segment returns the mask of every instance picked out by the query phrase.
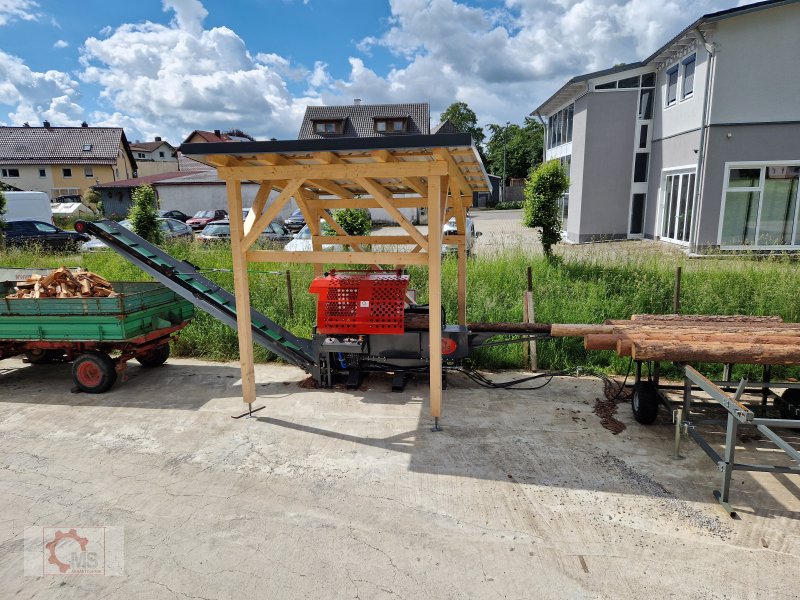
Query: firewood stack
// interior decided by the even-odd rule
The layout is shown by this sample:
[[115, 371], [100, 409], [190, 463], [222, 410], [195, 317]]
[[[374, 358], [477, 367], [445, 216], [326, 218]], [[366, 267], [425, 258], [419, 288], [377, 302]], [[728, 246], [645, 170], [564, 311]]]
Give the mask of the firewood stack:
[[630, 320], [608, 320], [602, 325], [551, 325], [551, 335], [555, 337], [584, 336], [584, 348], [591, 350], [614, 350], [620, 356], [642, 361], [708, 362], [719, 363], [788, 365], [800, 364], [800, 323], [786, 323], [779, 317], [724, 316], [716, 315], [633, 315]]
[[15, 292], [5, 297], [10, 299], [29, 298], [35, 299], [42, 298], [77, 298], [100, 297], [113, 297], [118, 295], [113, 290], [111, 285], [106, 279], [92, 272], [80, 270], [72, 271], [65, 267], [61, 267], [44, 276], [36, 274], [24, 281], [16, 282]]

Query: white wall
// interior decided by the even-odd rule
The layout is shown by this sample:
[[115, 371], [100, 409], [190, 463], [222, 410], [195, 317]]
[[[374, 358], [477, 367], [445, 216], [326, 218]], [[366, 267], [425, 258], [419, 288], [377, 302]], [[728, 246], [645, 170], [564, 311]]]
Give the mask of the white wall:
[[719, 45], [715, 69], [711, 123], [740, 123], [790, 121], [800, 121], [800, 9], [800, 4], [795, 4], [769, 9], [720, 21], [715, 39]]
[[[50, 197], [53, 186], [52, 170], [57, 167], [46, 165], [39, 166], [21, 165], [11, 165], [1, 167], [8, 169], [18, 169], [20, 173], [19, 178], [12, 178], [8, 177], [0, 178], [3, 182], [23, 190], [28, 190], [46, 192]], [[39, 168], [45, 169], [46, 177], [39, 177]]]
[[[155, 183], [154, 186], [157, 192], [161, 209], [166, 210], [179, 210], [190, 216], [200, 210], [227, 209], [227, 196], [225, 184], [196, 184], [168, 185]], [[259, 187], [255, 184], [243, 183], [242, 188], [243, 207], [247, 208], [251, 206]], [[279, 213], [278, 219], [286, 218], [297, 208], [294, 201], [290, 200]], [[268, 205], [278, 196], [278, 192], [272, 191], [269, 198]]]

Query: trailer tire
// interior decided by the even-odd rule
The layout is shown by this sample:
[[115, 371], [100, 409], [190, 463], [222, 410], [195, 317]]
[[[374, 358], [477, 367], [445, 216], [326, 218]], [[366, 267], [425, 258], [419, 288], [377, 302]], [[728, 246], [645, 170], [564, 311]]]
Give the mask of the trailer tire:
[[41, 349], [35, 349], [25, 352], [25, 357], [30, 364], [48, 364], [57, 360], [63, 356], [63, 352], [59, 350]]
[[787, 419], [797, 418], [796, 415], [800, 414], [800, 389], [794, 388], [786, 388], [780, 397], [779, 410], [782, 418]]
[[658, 413], [659, 403], [659, 396], [656, 387], [652, 382], [646, 381], [640, 381], [634, 387], [633, 397], [631, 403], [633, 414], [636, 421], [645, 425], [650, 425], [655, 421]]
[[157, 367], [163, 365], [170, 356], [170, 348], [169, 344], [164, 344], [155, 348], [144, 354], [136, 356], [136, 360], [143, 366], [141, 367], [150, 368]]
[[83, 392], [97, 394], [105, 392], [113, 386], [117, 378], [117, 373], [113, 359], [107, 354], [100, 352], [88, 352], [78, 356], [73, 363], [73, 379], [77, 387]]

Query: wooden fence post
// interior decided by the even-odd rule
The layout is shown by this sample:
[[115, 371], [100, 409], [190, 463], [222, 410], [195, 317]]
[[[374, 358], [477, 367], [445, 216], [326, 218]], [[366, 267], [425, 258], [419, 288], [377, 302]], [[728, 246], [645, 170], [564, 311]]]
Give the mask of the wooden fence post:
[[682, 276], [682, 267], [677, 265], [675, 272], [675, 279], [673, 301], [673, 313], [676, 314], [680, 313], [681, 280]]
[[285, 272], [287, 291], [287, 295], [288, 313], [290, 317], [294, 317], [293, 302], [292, 288], [291, 277], [291, 273], [289, 269]]
[[[523, 307], [524, 315], [524, 321], [527, 323], [535, 323], [535, 309], [533, 293], [532, 267], [527, 266], [527, 290], [525, 294]], [[530, 369], [534, 371], [538, 370], [538, 361], [536, 341], [531, 339], [524, 347], [525, 359], [530, 365]]]

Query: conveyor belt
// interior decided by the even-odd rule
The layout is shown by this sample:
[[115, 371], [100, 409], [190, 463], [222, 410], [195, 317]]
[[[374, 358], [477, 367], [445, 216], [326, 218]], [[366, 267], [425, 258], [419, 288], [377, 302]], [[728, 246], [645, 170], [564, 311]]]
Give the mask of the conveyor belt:
[[[113, 221], [105, 220], [97, 222], [78, 221], [75, 228], [95, 236], [123, 257], [196, 306], [235, 330], [237, 326], [236, 304], [234, 295], [198, 273], [196, 267], [188, 262], [175, 259], [154, 245]], [[316, 366], [311, 353], [311, 341], [294, 335], [251, 307], [250, 313], [252, 325], [253, 341], [287, 361], [309, 372]]]

